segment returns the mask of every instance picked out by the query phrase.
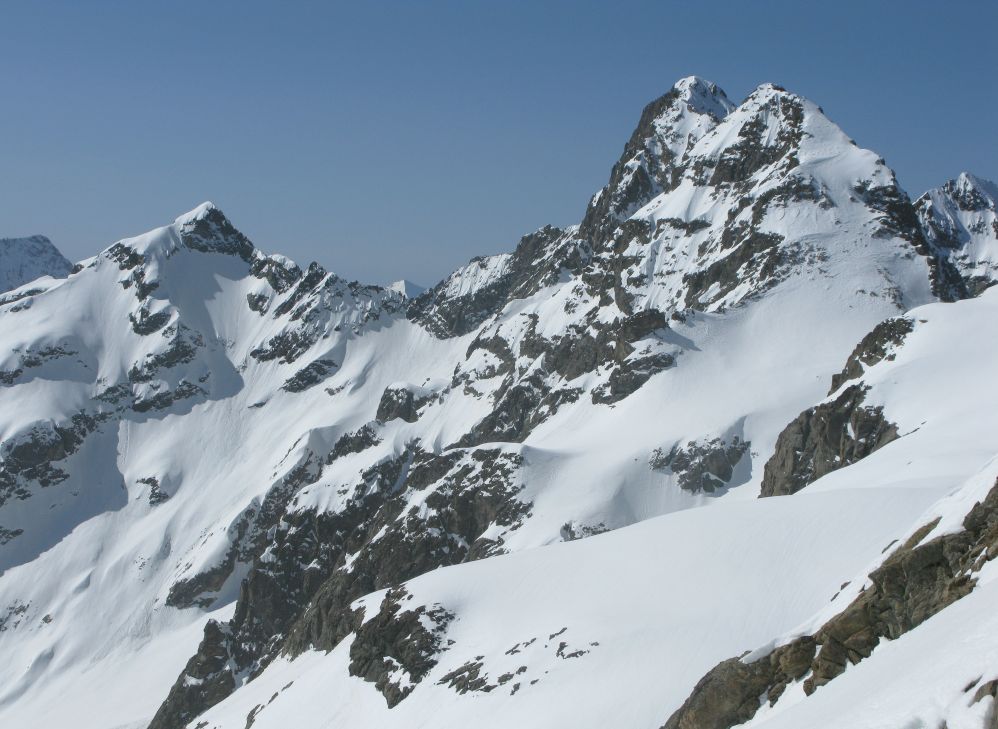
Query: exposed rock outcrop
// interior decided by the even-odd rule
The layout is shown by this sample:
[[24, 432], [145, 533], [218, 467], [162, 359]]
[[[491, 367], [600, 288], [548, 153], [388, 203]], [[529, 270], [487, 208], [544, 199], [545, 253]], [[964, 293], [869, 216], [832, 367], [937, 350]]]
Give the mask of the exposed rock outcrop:
[[422, 605], [412, 610], [403, 609], [405, 600], [410, 597], [404, 587], [388, 590], [376, 615], [362, 622], [355, 632], [355, 637], [350, 647], [349, 673], [372, 683], [385, 696], [389, 709], [403, 700], [438, 662], [436, 657], [443, 644], [443, 634], [454, 615], [438, 606], [429, 609]]
[[386, 388], [381, 397], [377, 410], [376, 419], [382, 423], [397, 419], [412, 423], [418, 419], [420, 408], [432, 399], [432, 393], [427, 392], [422, 389], [407, 385], [394, 385]]
[[670, 471], [676, 475], [676, 481], [680, 488], [696, 493], [712, 493], [727, 486], [733, 477], [735, 468], [749, 450], [750, 444], [736, 436], [729, 442], [720, 438], [690, 442], [682, 446], [678, 443], [667, 453], [659, 449], [652, 454], [650, 465], [655, 470]]
[[793, 494], [826, 474], [855, 462], [899, 437], [897, 426], [887, 420], [881, 407], [864, 406], [866, 388], [860, 385], [852, 385], [844, 390], [835, 398], [804, 411], [782, 431], [778, 438], [774, 454], [765, 464], [760, 496], [764, 497]]
[[882, 361], [893, 361], [895, 357], [894, 350], [901, 345], [914, 328], [914, 322], [908, 317], [895, 317], [880, 323], [862, 339], [850, 355], [842, 371], [832, 377], [829, 395], [833, 394], [844, 382], [862, 377], [867, 368]]

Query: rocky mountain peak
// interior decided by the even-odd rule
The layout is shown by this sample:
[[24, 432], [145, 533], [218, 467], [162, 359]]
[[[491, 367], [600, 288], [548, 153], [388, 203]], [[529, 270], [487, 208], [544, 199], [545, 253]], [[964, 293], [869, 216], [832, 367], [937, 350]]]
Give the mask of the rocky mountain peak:
[[239, 231], [231, 223], [221, 210], [210, 202], [204, 202], [193, 210], [177, 218], [173, 224], [179, 228], [181, 240], [189, 248], [202, 251], [237, 255], [247, 261], [252, 261], [254, 250], [253, 244]]
[[708, 114], [718, 121], [722, 119], [736, 107], [717, 84], [697, 76], [688, 76], [676, 82], [671, 90], [678, 94], [678, 98], [686, 103], [689, 110], [702, 114]]
[[961, 210], [970, 211], [995, 210], [998, 205], [998, 187], [994, 183], [967, 172], [963, 172], [954, 180], [948, 181], [942, 188], [950, 198], [952, 198]]
[[581, 234], [598, 246], [606, 240], [618, 224], [660, 193], [673, 187], [678, 180], [677, 168], [687, 150], [735, 107], [716, 84], [691, 75], [680, 80], [665, 94], [647, 105], [620, 158], [613, 168], [608, 184], [592, 198], [581, 226]]
[[933, 256], [956, 272], [960, 278], [956, 283], [963, 290], [960, 297], [977, 294], [998, 281], [998, 186], [990, 181], [964, 171], [957, 178], [923, 194], [915, 203], [919, 222]]

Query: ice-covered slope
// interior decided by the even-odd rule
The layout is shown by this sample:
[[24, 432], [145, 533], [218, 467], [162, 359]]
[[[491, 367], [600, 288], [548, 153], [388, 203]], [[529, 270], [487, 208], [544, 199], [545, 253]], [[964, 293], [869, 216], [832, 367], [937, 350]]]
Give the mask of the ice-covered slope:
[[0, 238], [0, 293], [18, 288], [41, 277], [61, 278], [68, 275], [73, 266], [45, 236], [37, 235], [23, 238]]
[[[530, 660], [648, 689], [654, 671], [670, 671], [670, 697], [634, 708], [640, 722], [663, 722], [690, 690], [680, 682], [807, 619], [831, 593], [942, 493], [936, 483], [812, 498], [810, 486], [787, 507], [753, 499], [762, 490], [793, 491], [806, 477], [763, 466], [787, 461], [786, 425], [820, 400], [858, 341], [879, 323], [938, 296], [940, 261], [927, 246], [913, 207], [882, 159], [858, 147], [811, 102], [767, 83], [736, 107], [710, 82], [689, 77], [646, 108], [606, 187], [592, 199], [580, 226], [540, 228], [509, 253], [474, 260], [422, 294], [349, 283], [324, 270], [260, 252], [210, 203], [151, 233], [115, 243], [66, 279], [12, 292], [0, 304], [0, 619], [0, 723], [63, 725], [87, 710], [90, 726], [194, 727], [215, 703], [212, 721], [241, 721], [275, 680], [336, 681], [327, 698], [358, 725], [421, 720], [436, 698], [447, 701], [447, 721], [471, 720], [487, 693], [436, 688], [434, 654], [445, 633], [468, 625], [452, 657], [490, 655], [489, 682], [470, 675], [454, 684], [481, 687], [497, 682], [511, 644], [560, 631], [558, 613], [596, 630], [616, 591], [647, 620], [674, 591], [697, 594], [665, 615], [659, 658], [640, 658], [643, 632], [607, 625], [607, 663], [596, 646], [539, 652]], [[729, 574], [728, 560], [737, 560], [747, 616], [685, 664], [668, 659], [669, 642], [702, 626], [695, 613], [740, 620], [709, 601]], [[386, 589], [414, 579], [412, 605], [441, 602], [397, 627], [390, 608], [369, 624]], [[524, 636], [487, 629], [519, 585], [537, 600], [538, 618], [516, 617]], [[531, 707], [523, 681], [517, 692], [487, 691], [489, 720], [506, 725]], [[573, 580], [570, 606], [545, 582], [623, 563], [632, 571], [623, 583]], [[766, 592], [811, 579], [787, 608], [774, 611]], [[809, 561], [778, 566], [774, 561], [797, 541]], [[538, 681], [540, 702], [561, 696], [558, 682]], [[796, 516], [813, 537], [776, 528]], [[593, 689], [586, 705], [597, 717], [608, 706]], [[642, 580], [649, 553], [657, 554], [655, 579]], [[803, 578], [805, 567], [821, 560], [835, 567]], [[701, 603], [693, 572], [706, 574]], [[96, 690], [109, 698], [97, 708], [88, 699]], [[748, 564], [773, 565], [756, 579]], [[870, 449], [851, 447], [852, 461]]]

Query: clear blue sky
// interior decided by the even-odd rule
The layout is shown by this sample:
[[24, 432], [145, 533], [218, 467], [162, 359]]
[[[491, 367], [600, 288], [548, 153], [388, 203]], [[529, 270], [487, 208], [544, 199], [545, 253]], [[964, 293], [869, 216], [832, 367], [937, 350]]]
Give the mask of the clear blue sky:
[[985, 177], [998, 178], [998, 2], [558, 2], [505, 0], [501, 2], [135, 2], [0, 0], [0, 236], [44, 233], [74, 259], [91, 255], [115, 240], [163, 224], [207, 198], [213, 200], [259, 247], [306, 262], [315, 259], [344, 276], [378, 283], [405, 277], [428, 285], [473, 255], [510, 250], [522, 234], [545, 224], [577, 223], [591, 194], [602, 185], [646, 102], [663, 93], [679, 78], [693, 73], [717, 82], [736, 102], [767, 80], [812, 98], [860, 144], [882, 153], [912, 196], [966, 169]]

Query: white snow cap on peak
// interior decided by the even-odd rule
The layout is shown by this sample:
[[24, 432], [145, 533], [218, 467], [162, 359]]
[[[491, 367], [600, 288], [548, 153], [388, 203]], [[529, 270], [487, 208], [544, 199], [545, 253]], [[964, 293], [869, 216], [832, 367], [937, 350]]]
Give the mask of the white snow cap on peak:
[[178, 225], [182, 225], [198, 221], [204, 218], [213, 210], [218, 210], [217, 206], [210, 201], [205, 201], [190, 211], [179, 216], [175, 219], [174, 223]]
[[991, 181], [977, 176], [963, 170], [956, 179], [956, 188], [962, 190], [974, 190], [982, 193], [998, 202], [998, 185]]
[[691, 75], [681, 79], [674, 84], [673, 88], [688, 105], [699, 113], [708, 113], [719, 119], [723, 118], [737, 106], [730, 101], [722, 89], [712, 82], [697, 76]]
[[746, 102], [761, 103], [775, 97], [786, 97], [791, 99], [804, 100], [800, 95], [788, 90], [784, 87], [771, 82], [766, 82], [761, 84], [747, 97]]

